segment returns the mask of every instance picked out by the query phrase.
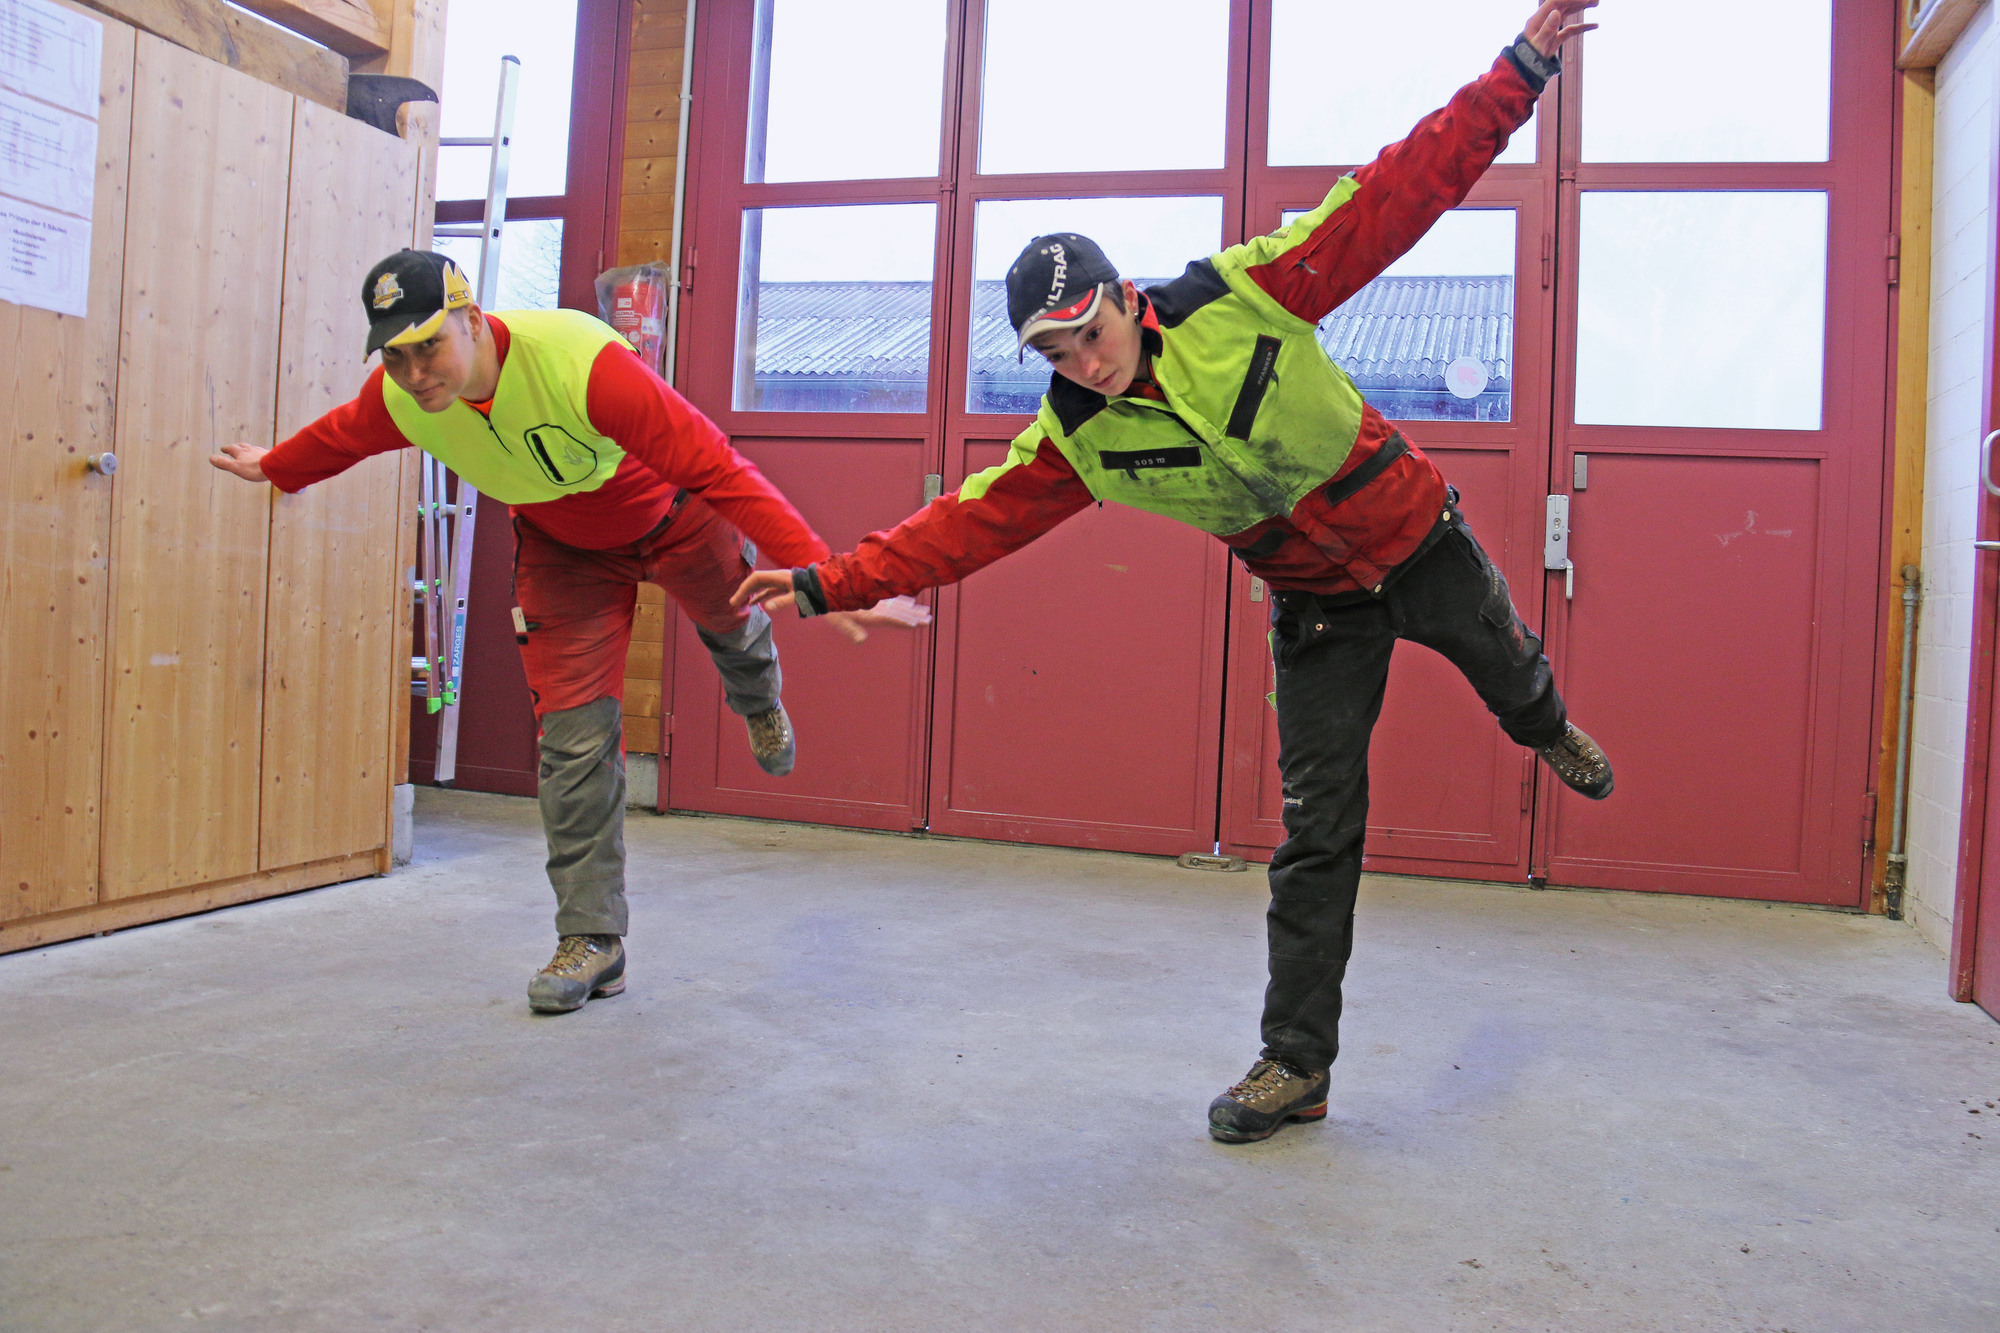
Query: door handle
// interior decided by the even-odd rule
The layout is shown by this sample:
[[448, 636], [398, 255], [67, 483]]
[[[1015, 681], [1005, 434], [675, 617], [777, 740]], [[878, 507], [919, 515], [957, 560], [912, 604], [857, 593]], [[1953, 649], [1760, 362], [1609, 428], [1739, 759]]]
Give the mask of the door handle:
[[118, 466], [118, 461], [114, 453], [108, 451], [91, 455], [86, 459], [86, 466], [89, 470], [105, 476], [110, 476], [116, 473]]
[[1979, 467], [1981, 483], [1987, 494], [2000, 497], [2000, 485], [1996, 485], [1991, 472], [1992, 445], [1995, 439], [2000, 437], [2000, 430], [1995, 430], [1987, 435], [1981, 442]]
[[1545, 570], [1565, 572], [1565, 600], [1573, 600], [1574, 578], [1574, 566], [1569, 555], [1570, 513], [1570, 496], [1553, 494], [1546, 497], [1544, 558]]

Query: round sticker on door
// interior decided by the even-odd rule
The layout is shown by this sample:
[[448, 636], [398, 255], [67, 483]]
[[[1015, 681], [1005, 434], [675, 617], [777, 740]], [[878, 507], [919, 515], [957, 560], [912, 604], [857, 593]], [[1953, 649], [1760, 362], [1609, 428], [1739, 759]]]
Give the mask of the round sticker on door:
[[1483, 362], [1475, 357], [1463, 356], [1450, 361], [1445, 371], [1445, 382], [1450, 392], [1458, 398], [1468, 400], [1476, 398], [1486, 390], [1489, 382], [1489, 373]]

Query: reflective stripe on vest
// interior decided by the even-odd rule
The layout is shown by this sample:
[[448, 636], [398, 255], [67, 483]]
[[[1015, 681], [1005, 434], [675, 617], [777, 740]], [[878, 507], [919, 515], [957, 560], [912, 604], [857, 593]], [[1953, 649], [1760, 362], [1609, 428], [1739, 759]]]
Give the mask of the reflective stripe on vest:
[[386, 376], [383, 381], [384, 402], [397, 426], [413, 444], [442, 461], [486, 495], [509, 506], [537, 503], [598, 489], [617, 471], [626, 451], [590, 424], [587, 411], [588, 377], [597, 356], [607, 344], [629, 346], [615, 331], [592, 316], [571, 310], [521, 310], [501, 313], [511, 339], [488, 415], [456, 400], [442, 412], [428, 413]]

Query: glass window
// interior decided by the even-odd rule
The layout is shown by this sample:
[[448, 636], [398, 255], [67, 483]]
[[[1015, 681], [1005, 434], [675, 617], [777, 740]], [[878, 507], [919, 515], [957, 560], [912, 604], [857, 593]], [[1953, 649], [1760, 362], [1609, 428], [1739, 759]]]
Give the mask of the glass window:
[[945, 0], [871, 0], [864, 18], [853, 7], [816, 0], [758, 0], [745, 180], [753, 183], [934, 176], [938, 170], [946, 28]]
[[1071, 0], [1054, 9], [1042, 0], [989, 0], [985, 39], [979, 171], [986, 174], [1220, 168], [1224, 162], [1229, 32], [1229, 0], [1152, 0], [1137, 9], [1125, 0]]
[[[1270, 165], [1359, 165], [1372, 161], [1382, 148], [1403, 139], [1421, 118], [1444, 105], [1458, 88], [1483, 74], [1520, 28], [1526, 7], [1517, 0], [1433, 0], [1421, 10], [1422, 59], [1406, 58], [1413, 36], [1411, 11], [1403, 6], [1354, 0], [1273, 0], [1268, 161]], [[1536, 161], [1534, 119], [1514, 134], [1498, 163]]]
[[1828, 157], [1831, 78], [1831, 0], [1754, 0], [1731, 9], [1732, 22], [1766, 37], [1771, 55], [1755, 61], [1754, 71], [1718, 53], [1712, 12], [1698, 5], [1672, 3], [1624, 6], [1604, 14], [1602, 28], [1586, 37], [1581, 143], [1583, 160], [1596, 162], [1823, 161]]
[[[1367, 401], [1385, 416], [1396, 420], [1511, 421], [1516, 223], [1513, 209], [1462, 209], [1445, 214], [1416, 246], [1319, 323], [1318, 336], [1329, 356], [1351, 376]], [[1288, 211], [1287, 224], [1301, 214]]]
[[1814, 430], [1821, 422], [1827, 241], [1827, 197], [1820, 192], [1590, 192], [1581, 200], [1575, 421], [1589, 424]]
[[752, 209], [744, 213], [734, 406], [741, 410], [839, 412], [921, 412], [927, 407], [936, 206], [927, 203]]
[[[510, 220], [503, 226], [499, 280], [494, 310], [500, 312], [516, 309], [552, 309], [557, 307], [564, 222], [560, 219]], [[433, 248], [456, 261], [479, 290], [479, 240], [475, 237], [438, 237]]]
[[[450, 0], [447, 21], [444, 74], [440, 94], [441, 134], [446, 137], [490, 137], [493, 132], [500, 60], [506, 53], [518, 56], [521, 64], [508, 187], [510, 198], [566, 194], [577, 0]], [[490, 152], [487, 148], [442, 148], [438, 155], [437, 199], [483, 199], [487, 190]]]
[[1004, 278], [1016, 257], [1033, 237], [1057, 231], [1075, 232], [1093, 238], [1120, 273], [1142, 288], [1179, 276], [1189, 262], [1214, 253], [1220, 246], [1223, 201], [1217, 197], [984, 200], [977, 205], [967, 411], [979, 413], [1033, 413], [1048, 387], [1052, 373], [1047, 362], [1032, 351], [1018, 358], [1017, 340], [1007, 317]]

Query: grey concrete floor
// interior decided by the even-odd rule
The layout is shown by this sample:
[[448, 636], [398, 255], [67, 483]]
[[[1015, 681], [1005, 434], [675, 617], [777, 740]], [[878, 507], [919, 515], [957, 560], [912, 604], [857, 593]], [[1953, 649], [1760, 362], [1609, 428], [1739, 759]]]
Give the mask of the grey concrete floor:
[[1942, 995], [1943, 960], [1905, 928], [1879, 920], [1738, 903], [1373, 879], [1365, 892], [1331, 1116], [1260, 1145], [1227, 1148], [1205, 1137], [1203, 1108], [1255, 1056], [1263, 875], [1203, 874], [1145, 858], [899, 838], [729, 820], [631, 818], [634, 920], [630, 990], [565, 1018], [531, 1017], [522, 990], [552, 944], [532, 802], [427, 791], [419, 809], [418, 862], [396, 875], [0, 959], [0, 1330], [32, 1330], [1503, 1330], [2000, 1330], [2000, 1024]]

